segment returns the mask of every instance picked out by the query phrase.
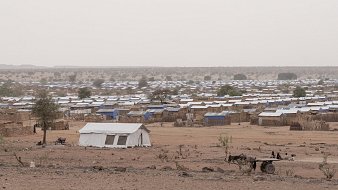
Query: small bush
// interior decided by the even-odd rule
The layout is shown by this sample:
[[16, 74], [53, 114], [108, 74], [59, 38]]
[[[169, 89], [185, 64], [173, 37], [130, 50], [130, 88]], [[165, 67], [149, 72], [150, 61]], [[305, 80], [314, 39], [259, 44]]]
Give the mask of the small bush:
[[331, 165], [327, 163], [328, 155], [329, 157], [330, 153], [324, 153], [323, 158], [323, 160], [321, 164], [319, 164], [319, 168], [322, 172], [325, 177], [329, 180], [333, 178], [334, 177], [336, 173], [336, 169], [334, 169]]
[[190, 157], [190, 150], [188, 149], [183, 149], [184, 147], [184, 145], [179, 145], [179, 148], [176, 152], [175, 160], [176, 159], [186, 159], [189, 155]]
[[49, 152], [47, 151], [39, 155], [37, 155], [33, 158], [36, 160], [37, 160], [37, 166], [40, 166], [47, 165], [50, 158], [49, 157]]
[[187, 171], [190, 169], [180, 164], [176, 161], [175, 160], [176, 168], [177, 170], [182, 171]]
[[232, 144], [232, 136], [229, 137], [228, 135], [222, 135], [222, 134], [218, 137], [219, 145], [219, 146], [223, 147], [225, 150], [226, 158], [227, 156], [229, 151], [230, 145], [231, 142]]
[[325, 167], [327, 168], [322, 168], [321, 170], [326, 178], [330, 180], [331, 179], [335, 176], [336, 172], [337, 171], [333, 168]]
[[157, 158], [161, 160], [163, 162], [168, 162], [169, 160], [169, 154], [168, 156], [169, 151], [167, 150], [161, 149], [161, 151], [159, 155], [157, 155]]

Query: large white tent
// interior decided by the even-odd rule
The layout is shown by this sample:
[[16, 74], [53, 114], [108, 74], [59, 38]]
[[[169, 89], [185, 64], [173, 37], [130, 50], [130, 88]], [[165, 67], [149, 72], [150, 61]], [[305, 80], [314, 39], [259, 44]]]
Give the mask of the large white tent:
[[143, 124], [137, 123], [87, 123], [83, 128], [79, 130], [80, 136], [79, 141], [79, 145], [82, 146], [107, 147], [112, 148], [123, 148], [139, 146], [151, 146], [150, 138], [149, 133], [150, 132]]

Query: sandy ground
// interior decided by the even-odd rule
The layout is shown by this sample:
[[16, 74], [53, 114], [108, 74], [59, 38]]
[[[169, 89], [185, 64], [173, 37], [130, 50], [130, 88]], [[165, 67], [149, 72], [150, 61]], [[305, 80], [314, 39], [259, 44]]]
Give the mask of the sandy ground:
[[[195, 128], [174, 128], [171, 123], [167, 123], [162, 127], [158, 124], [152, 124], [147, 126], [151, 131], [152, 147], [146, 148], [112, 149], [87, 148], [78, 146], [78, 130], [86, 123], [78, 122], [73, 122], [69, 131], [49, 131], [47, 136], [50, 144], [45, 148], [34, 145], [42, 139], [42, 132], [29, 136], [4, 138], [0, 151], [0, 184], [3, 189], [135, 189], [269, 189], [338, 189], [338, 174], [330, 181], [326, 180], [318, 167], [323, 158], [323, 152], [332, 153], [328, 160], [332, 167], [338, 168], [338, 131], [322, 132], [307, 131], [309, 132], [289, 131], [288, 127], [269, 127], [251, 126], [247, 123], [235, 124], [230, 126]], [[295, 161], [283, 161], [275, 162], [276, 174], [272, 175], [262, 173], [258, 167], [251, 175], [243, 175], [236, 165], [226, 163], [224, 149], [218, 146], [218, 138], [220, 134], [232, 138], [229, 151], [233, 155], [242, 153], [259, 158], [269, 157], [271, 151], [280, 152], [283, 157], [285, 153], [297, 155]], [[13, 155], [15, 152], [26, 165], [33, 160], [38, 167], [32, 168], [20, 165]], [[53, 145], [53, 141], [60, 137], [67, 137], [67, 145]], [[202, 167], [214, 168], [215, 172], [203, 172]], [[179, 145], [183, 145], [182, 150], [184, 159], [178, 153]], [[176, 163], [186, 168], [186, 172], [177, 169]], [[159, 158], [160, 154], [168, 156], [168, 162]], [[331, 128], [338, 128], [338, 123], [331, 123]]]

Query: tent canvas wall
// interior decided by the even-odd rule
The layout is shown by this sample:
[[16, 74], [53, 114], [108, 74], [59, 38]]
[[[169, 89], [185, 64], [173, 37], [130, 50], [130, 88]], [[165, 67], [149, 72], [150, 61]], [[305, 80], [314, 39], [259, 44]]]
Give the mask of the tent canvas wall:
[[283, 126], [284, 124], [284, 114], [280, 112], [263, 112], [258, 115], [258, 125], [263, 126]]
[[150, 138], [149, 133], [150, 132], [143, 124], [137, 123], [87, 123], [83, 128], [79, 130], [80, 136], [79, 141], [79, 145], [82, 146], [107, 147], [112, 148], [123, 148], [139, 146], [151, 146]]
[[204, 115], [204, 124], [207, 126], [215, 126], [230, 125], [231, 123], [230, 117], [228, 113], [227, 112], [215, 113], [214, 113], [209, 112]]

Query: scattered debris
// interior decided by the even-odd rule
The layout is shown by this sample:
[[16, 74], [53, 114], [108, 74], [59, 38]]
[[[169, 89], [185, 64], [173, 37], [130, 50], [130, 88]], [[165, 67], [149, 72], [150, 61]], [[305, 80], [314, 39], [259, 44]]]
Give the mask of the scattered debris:
[[20, 165], [24, 167], [25, 165], [26, 164], [22, 162], [21, 157], [18, 157], [16, 153], [13, 154], [16, 159], [19, 163]]
[[265, 181], [266, 179], [266, 177], [262, 176], [253, 176], [253, 180], [256, 181]]
[[121, 172], [126, 172], [127, 170], [127, 168], [125, 167], [118, 167], [114, 169], [114, 171]]
[[156, 168], [156, 166], [154, 165], [152, 165], [145, 168], [150, 169], [151, 169], [155, 170]]
[[182, 172], [180, 172], [179, 175], [181, 177], [192, 177], [192, 175], [184, 171]]
[[173, 168], [169, 166], [165, 166], [161, 168], [161, 170], [168, 171], [169, 170], [173, 170]]
[[202, 170], [204, 172], [214, 172], [214, 169], [209, 167], [203, 167]]
[[190, 170], [186, 167], [180, 164], [176, 161], [175, 160], [176, 168], [177, 170], [182, 171], [187, 171]]
[[31, 161], [30, 164], [30, 168], [35, 168], [36, 167], [35, 162]]
[[217, 167], [216, 171], [220, 173], [225, 173], [225, 170], [221, 169], [223, 168]]

